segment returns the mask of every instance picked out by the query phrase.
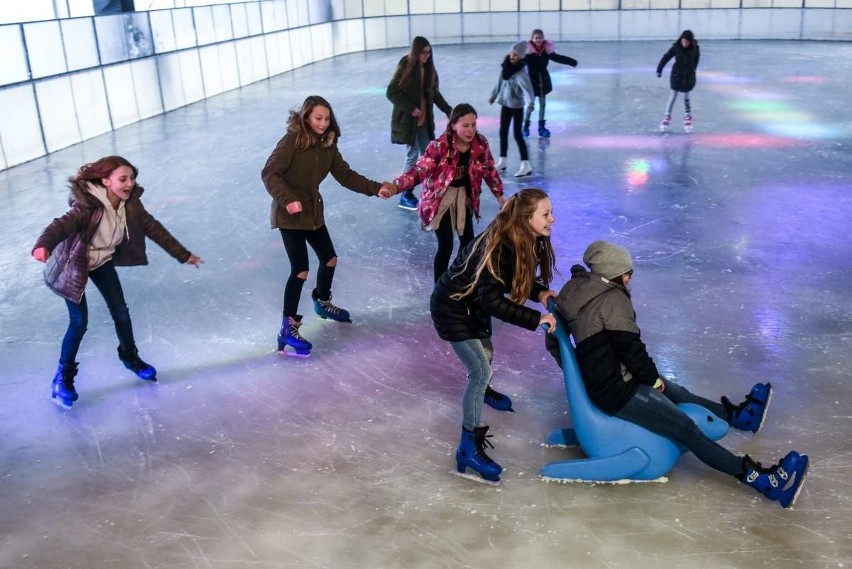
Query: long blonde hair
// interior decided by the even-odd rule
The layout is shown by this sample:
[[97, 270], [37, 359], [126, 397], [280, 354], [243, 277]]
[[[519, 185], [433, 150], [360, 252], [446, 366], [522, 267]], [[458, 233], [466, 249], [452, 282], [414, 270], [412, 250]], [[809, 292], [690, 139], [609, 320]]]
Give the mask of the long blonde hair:
[[516, 258], [514, 275], [506, 275], [512, 278], [512, 287], [508, 299], [518, 304], [522, 304], [527, 300], [534, 281], [539, 280], [546, 288], [552, 280], [555, 263], [555, 257], [550, 238], [536, 236], [531, 227], [530, 221], [540, 201], [549, 197], [543, 190], [536, 188], [527, 188], [521, 190], [507, 201], [495, 218], [476, 240], [464, 267], [481, 247], [483, 251], [478, 263], [473, 281], [462, 293], [453, 296], [460, 298], [471, 294], [477, 286], [483, 272], [487, 270], [501, 283], [506, 284], [499, 272], [501, 243], [508, 239], [513, 245]]

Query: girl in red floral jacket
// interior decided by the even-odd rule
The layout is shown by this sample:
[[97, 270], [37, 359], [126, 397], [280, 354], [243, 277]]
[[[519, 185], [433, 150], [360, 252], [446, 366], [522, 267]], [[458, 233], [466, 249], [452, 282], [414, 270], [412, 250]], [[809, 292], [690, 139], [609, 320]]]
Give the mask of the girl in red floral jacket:
[[78, 397], [74, 384], [78, 364], [75, 360], [88, 324], [88, 311], [85, 289], [89, 279], [95, 284], [109, 308], [119, 341], [118, 356], [125, 366], [144, 380], [156, 381], [156, 369], [141, 359], [138, 354], [129, 313], [115, 266], [146, 265], [145, 238], [150, 238], [181, 263], [199, 266], [203, 261], [182, 246], [143, 206], [140, 198], [144, 190], [135, 184], [138, 170], [122, 156], [108, 156], [83, 166], [70, 181], [70, 211], [53, 220], [37, 239], [31, 255], [37, 260], [46, 263], [45, 282], [52, 291], [65, 299], [69, 314], [69, 324], [62, 343], [58, 369], [53, 380], [51, 396], [54, 402], [69, 408]]
[[462, 103], [453, 108], [446, 131], [437, 139], [431, 142], [414, 167], [393, 181], [399, 191], [408, 191], [422, 182], [424, 187], [421, 193], [418, 211], [424, 228], [435, 232], [439, 245], [433, 263], [435, 282], [447, 270], [453, 250], [453, 233], [458, 233], [461, 249], [473, 240], [473, 217], [479, 220], [481, 185], [484, 180], [502, 208], [504, 201], [503, 186], [486, 138], [476, 131], [477, 112], [470, 104]]

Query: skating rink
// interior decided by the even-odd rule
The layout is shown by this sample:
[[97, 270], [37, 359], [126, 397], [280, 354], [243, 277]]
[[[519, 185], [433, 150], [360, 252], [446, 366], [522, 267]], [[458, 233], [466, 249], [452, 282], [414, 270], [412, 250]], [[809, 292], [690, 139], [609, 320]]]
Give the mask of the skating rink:
[[[448, 345], [437, 338], [428, 314], [434, 236], [421, 230], [415, 213], [343, 189], [330, 178], [323, 184], [327, 222], [339, 255], [333, 298], [354, 315], [352, 325], [319, 320], [312, 312], [307, 285], [302, 298], [303, 333], [316, 349], [304, 360], [274, 351], [288, 264], [279, 234], [269, 228], [269, 202], [258, 174], [284, 129], [286, 112], [312, 93], [330, 99], [343, 131], [340, 149], [353, 168], [379, 181], [400, 174], [406, 148], [389, 144], [390, 105], [383, 91], [404, 48], [349, 55], [318, 63], [133, 125], [0, 173], [0, 484], [0, 568], [244, 569], [584, 568], [847, 568], [852, 566], [852, 382], [852, 229], [852, 44], [836, 42], [700, 41], [702, 56], [693, 102], [695, 133], [682, 133], [682, 100], [676, 102], [671, 134], [657, 131], [668, 93], [668, 71], [658, 80], [653, 68], [671, 42], [557, 42], [557, 50], [580, 61], [578, 69], [551, 64], [555, 89], [546, 102], [551, 139], [528, 138], [533, 175], [517, 181], [518, 149], [510, 140], [506, 194], [531, 185], [546, 189], [554, 204], [559, 289], [589, 242], [603, 238], [630, 248], [636, 261], [632, 291], [644, 339], [661, 372], [703, 395], [740, 400], [755, 381], [770, 381], [777, 388], [767, 424], [757, 436], [732, 431], [722, 443], [770, 464], [793, 448], [812, 457], [809, 479], [794, 509], [787, 511], [687, 454], [662, 483], [600, 485], [544, 483], [537, 472], [545, 462], [579, 456], [579, 451], [543, 447], [547, 432], [571, 424], [561, 374], [543, 347], [543, 334], [495, 324], [495, 387], [514, 397], [516, 414], [483, 411], [496, 448], [489, 454], [506, 469], [499, 488], [453, 476], [465, 372]], [[48, 394], [67, 320], [65, 304], [42, 284], [42, 266], [28, 255], [39, 230], [67, 209], [65, 180], [82, 163], [117, 152], [139, 167], [146, 205], [185, 245], [207, 262], [199, 269], [179, 265], [149, 241], [149, 267], [120, 270], [142, 357], [158, 367], [159, 384], [138, 381], [115, 357], [116, 338], [105, 304], [90, 285], [90, 326], [80, 352], [79, 399], [69, 411], [53, 405]], [[497, 154], [499, 109], [486, 103], [508, 45], [434, 46], [442, 91], [450, 103], [471, 102], [480, 113], [479, 126]], [[485, 194], [477, 233], [495, 216], [496, 200]]]

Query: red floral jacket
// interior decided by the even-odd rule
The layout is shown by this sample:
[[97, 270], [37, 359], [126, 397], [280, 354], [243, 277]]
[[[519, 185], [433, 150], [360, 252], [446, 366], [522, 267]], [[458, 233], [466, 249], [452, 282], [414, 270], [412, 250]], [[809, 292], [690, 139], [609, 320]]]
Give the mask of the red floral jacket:
[[[435, 217], [442, 199], [454, 178], [459, 154], [458, 150], [448, 142], [446, 132], [429, 144], [425, 152], [411, 169], [394, 180], [400, 191], [410, 190], [422, 182], [423, 186], [418, 205], [418, 212], [424, 226], [428, 226]], [[477, 133], [471, 144], [471, 152], [468, 169], [471, 186], [471, 195], [468, 204], [477, 220], [481, 217], [479, 213], [481, 186], [483, 179], [495, 197], [503, 196], [503, 184], [495, 165], [487, 140], [483, 135]]]

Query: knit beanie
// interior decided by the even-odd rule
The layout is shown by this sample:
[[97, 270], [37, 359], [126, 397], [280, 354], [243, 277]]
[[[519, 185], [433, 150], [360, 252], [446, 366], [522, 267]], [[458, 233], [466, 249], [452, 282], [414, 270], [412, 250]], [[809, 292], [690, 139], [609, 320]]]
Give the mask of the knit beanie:
[[526, 54], [527, 46], [527, 41], [523, 40], [516, 43], [512, 46], [511, 51], [520, 58], [524, 58]]
[[613, 279], [632, 270], [633, 266], [631, 257], [628, 251], [622, 247], [602, 240], [598, 240], [589, 245], [584, 254], [583, 260], [592, 272], [607, 279]]

